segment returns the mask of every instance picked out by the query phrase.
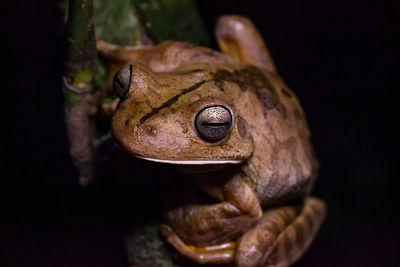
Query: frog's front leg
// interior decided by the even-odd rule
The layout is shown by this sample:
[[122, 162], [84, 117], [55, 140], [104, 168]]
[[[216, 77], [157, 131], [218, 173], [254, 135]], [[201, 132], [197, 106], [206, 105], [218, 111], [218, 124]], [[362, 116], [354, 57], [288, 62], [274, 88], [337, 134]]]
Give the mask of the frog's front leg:
[[234, 242], [229, 242], [242, 234], [258, 222], [262, 215], [262, 211], [259, 202], [251, 188], [239, 177], [235, 176], [224, 183], [220, 189], [221, 191], [222, 202], [215, 204], [204, 205], [194, 204], [176, 207], [166, 213], [166, 219], [169, 226], [163, 226], [162, 233], [171, 245], [176, 249], [184, 256], [198, 263], [223, 263], [233, 261], [235, 247]]
[[239, 243], [236, 251], [235, 260], [236, 265], [241, 267], [264, 266], [288, 266], [300, 257], [308, 247], [318, 231], [325, 216], [326, 206], [324, 202], [316, 198], [309, 197], [305, 201], [304, 206], [286, 206], [270, 210], [264, 213], [263, 217], [257, 225], [243, 235]]

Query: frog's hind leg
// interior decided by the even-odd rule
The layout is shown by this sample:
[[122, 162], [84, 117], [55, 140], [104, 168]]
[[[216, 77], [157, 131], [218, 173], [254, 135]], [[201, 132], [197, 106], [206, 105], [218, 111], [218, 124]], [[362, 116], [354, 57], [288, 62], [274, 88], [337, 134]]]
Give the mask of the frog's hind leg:
[[274, 63], [266, 46], [259, 32], [250, 20], [246, 17], [235, 15], [226, 15], [219, 18], [216, 25], [215, 34], [220, 48], [222, 52], [230, 56], [234, 61], [251, 64], [271, 71], [276, 71]]
[[288, 206], [274, 209], [266, 212], [260, 222], [252, 229], [244, 234], [238, 246], [235, 261], [237, 266], [243, 267], [258, 266], [288, 266], [296, 261], [307, 249], [317, 232], [325, 216], [326, 206], [324, 202], [316, 198], [307, 198], [303, 209], [295, 206]]

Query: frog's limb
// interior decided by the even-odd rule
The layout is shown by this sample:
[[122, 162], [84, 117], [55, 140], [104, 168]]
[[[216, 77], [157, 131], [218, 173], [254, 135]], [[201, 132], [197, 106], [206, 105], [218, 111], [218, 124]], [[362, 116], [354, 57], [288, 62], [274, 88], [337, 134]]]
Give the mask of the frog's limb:
[[182, 205], [166, 211], [166, 220], [168, 224], [174, 231], [162, 231], [170, 244], [176, 248], [183, 255], [199, 263], [218, 263], [232, 260], [231, 256], [226, 256], [233, 254], [233, 249], [228, 249], [224, 247], [221, 249], [210, 250], [210, 245], [220, 245], [229, 240], [233, 240], [242, 234], [248, 229], [258, 222], [262, 215], [262, 210], [254, 193], [248, 185], [240, 177], [236, 176], [225, 182], [221, 189], [223, 199], [221, 203], [204, 205], [196, 204]]
[[197, 63], [204, 62], [216, 61], [226, 62], [227, 58], [226, 56], [216, 51], [203, 47], [197, 46], [183, 42], [167, 41], [155, 46], [120, 46], [101, 41], [97, 41], [97, 49], [101, 56], [105, 58], [110, 65], [109, 68], [111, 68], [110, 74], [111, 74], [126, 65], [131, 63], [138, 62], [146, 65], [154, 72], [166, 72], [171, 71], [186, 63], [191, 62]]
[[232, 262], [234, 258], [235, 242], [226, 242], [218, 245], [212, 246], [197, 247], [186, 245], [174, 231], [172, 228], [164, 224], [165, 225], [161, 225], [161, 233], [174, 248], [183, 256], [194, 261], [195, 262], [201, 264], [210, 263], [219, 264]]
[[316, 198], [306, 198], [303, 210], [295, 206], [287, 206], [274, 209], [266, 212], [259, 223], [252, 229], [244, 234], [239, 243], [236, 254], [235, 259], [237, 266], [244, 266], [248, 267], [253, 266], [288, 266], [298, 259], [305, 251], [308, 247], [319, 229], [325, 216], [326, 206], [324, 202]]
[[107, 59], [107, 61], [114, 63], [120, 63], [124, 64], [128, 64], [133, 62], [144, 61], [148, 55], [149, 50], [153, 49], [153, 46], [121, 46], [105, 42], [105, 41], [100, 40], [96, 42], [96, 47], [101, 56]]
[[215, 33], [217, 41], [222, 52], [230, 56], [233, 60], [254, 65], [272, 71], [276, 71], [274, 63], [270, 54], [259, 32], [250, 20], [246, 17], [235, 15], [226, 15], [219, 18], [216, 25]]

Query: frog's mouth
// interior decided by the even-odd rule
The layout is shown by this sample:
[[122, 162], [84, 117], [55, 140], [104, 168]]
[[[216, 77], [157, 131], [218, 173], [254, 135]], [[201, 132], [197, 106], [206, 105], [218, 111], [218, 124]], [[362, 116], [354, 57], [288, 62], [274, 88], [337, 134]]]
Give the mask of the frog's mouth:
[[153, 158], [138, 156], [136, 155], [135, 157], [149, 161], [170, 165], [174, 168], [182, 172], [191, 174], [198, 173], [208, 173], [216, 171], [228, 165], [238, 165], [242, 164], [245, 160], [175, 160], [161, 159]]
[[161, 159], [145, 157], [137, 156], [135, 157], [150, 161], [161, 163], [171, 164], [180, 165], [217, 165], [236, 164], [240, 164], [244, 161], [242, 160], [175, 160]]

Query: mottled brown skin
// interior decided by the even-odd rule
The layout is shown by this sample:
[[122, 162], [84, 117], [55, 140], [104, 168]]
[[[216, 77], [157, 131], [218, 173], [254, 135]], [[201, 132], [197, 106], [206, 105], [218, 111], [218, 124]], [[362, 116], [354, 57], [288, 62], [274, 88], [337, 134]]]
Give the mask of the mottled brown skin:
[[[156, 46], [140, 48], [122, 48], [99, 41], [98, 50], [114, 64], [132, 64], [131, 84], [127, 98], [119, 103], [113, 118], [112, 131], [114, 138], [123, 149], [138, 157], [183, 166], [188, 180], [193, 181], [180, 193], [194, 196], [198, 187], [214, 199], [214, 203], [204, 203], [194, 198], [188, 203], [184, 197], [165, 211], [166, 224], [162, 228], [162, 233], [171, 245], [184, 256], [198, 263], [224, 263], [233, 262], [238, 266], [288, 266], [301, 256], [310, 244], [321, 224], [325, 213], [325, 204], [319, 199], [308, 197], [318, 164], [313, 154], [310, 142], [310, 135], [303, 112], [298, 100], [277, 74], [274, 64], [260, 35], [248, 19], [238, 16], [223, 16], [217, 23], [216, 37], [224, 54], [205, 48], [184, 43], [168, 41]], [[205, 106], [220, 105], [228, 108], [234, 117], [230, 133], [222, 141], [210, 142], [201, 139], [194, 126], [195, 117]]]

